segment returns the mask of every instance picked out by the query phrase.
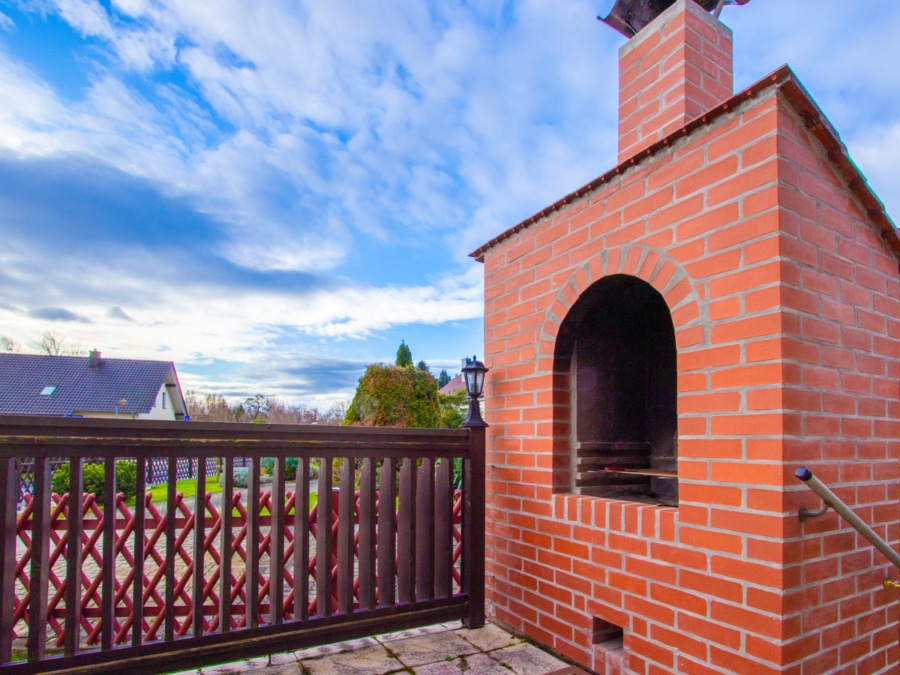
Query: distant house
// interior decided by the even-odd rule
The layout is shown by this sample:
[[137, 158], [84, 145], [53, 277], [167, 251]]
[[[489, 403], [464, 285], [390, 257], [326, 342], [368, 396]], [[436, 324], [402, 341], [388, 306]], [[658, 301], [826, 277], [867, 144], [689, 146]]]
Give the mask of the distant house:
[[463, 375], [460, 372], [445, 385], [439, 389], [439, 394], [452, 394], [461, 389], [465, 389], [466, 387]]
[[187, 410], [173, 362], [101, 358], [100, 351], [91, 351], [88, 357], [31, 355], [23, 354], [0, 354], [0, 414], [15, 415], [79, 416], [95, 418], [115, 418], [161, 420], [184, 420]]

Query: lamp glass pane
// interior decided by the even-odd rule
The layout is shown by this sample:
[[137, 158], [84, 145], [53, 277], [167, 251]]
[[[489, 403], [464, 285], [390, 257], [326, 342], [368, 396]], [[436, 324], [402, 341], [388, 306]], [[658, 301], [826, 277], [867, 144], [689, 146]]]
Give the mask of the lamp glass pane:
[[475, 372], [476, 384], [476, 389], [473, 395], [480, 396], [483, 391], [484, 382], [485, 374], [485, 370], [480, 369]]
[[466, 369], [464, 372], [467, 392], [469, 396], [473, 396], [477, 395], [477, 371], [470, 369]]

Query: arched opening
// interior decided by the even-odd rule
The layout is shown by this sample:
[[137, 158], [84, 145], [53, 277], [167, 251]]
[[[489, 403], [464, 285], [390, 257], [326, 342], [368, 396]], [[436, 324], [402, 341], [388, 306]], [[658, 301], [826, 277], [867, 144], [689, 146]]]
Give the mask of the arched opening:
[[606, 277], [591, 285], [575, 303], [561, 325], [555, 353], [556, 369], [569, 384], [569, 463], [565, 468], [558, 463], [570, 491], [587, 495], [669, 505], [677, 504], [677, 374], [675, 334], [670, 312], [663, 297], [651, 285], [636, 277], [620, 274]]

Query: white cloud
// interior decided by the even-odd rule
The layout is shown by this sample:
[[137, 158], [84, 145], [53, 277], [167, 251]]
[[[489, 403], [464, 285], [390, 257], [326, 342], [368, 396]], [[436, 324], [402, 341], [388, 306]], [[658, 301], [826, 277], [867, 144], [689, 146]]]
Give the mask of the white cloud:
[[109, 38], [113, 36], [113, 30], [105, 10], [96, 0], [55, 0], [55, 4], [62, 19], [86, 36]]
[[[248, 285], [223, 285], [191, 279], [187, 273], [175, 283], [156, 283], [152, 280], [178, 274], [180, 263], [167, 268], [161, 260], [134, 258], [124, 251], [105, 264], [106, 252], [97, 259], [66, 259], [56, 262], [52, 281], [43, 278], [41, 265], [34, 266], [34, 251], [18, 248], [18, 255], [5, 254], [4, 273], [18, 274], [22, 291], [15, 293], [16, 305], [0, 311], [0, 333], [25, 342], [46, 329], [48, 316], [20, 308], [55, 306], [84, 319], [86, 326], [65, 325], [71, 338], [114, 349], [118, 356], [146, 355], [148, 345], [167, 345], [166, 357], [182, 363], [194, 363], [209, 359], [237, 362], [276, 350], [285, 335], [359, 340], [392, 327], [415, 324], [435, 325], [480, 317], [482, 310], [482, 279], [480, 266], [472, 265], [464, 275], [445, 274], [418, 285], [399, 284], [383, 287], [349, 283], [329, 283], [327, 287], [271, 289]], [[109, 321], [111, 305], [131, 320]]]
[[[14, 327], [24, 342], [47, 327], [24, 314], [33, 306], [59, 307], [92, 320], [90, 337], [124, 355], [146, 355], [149, 345], [169, 345], [166, 357], [189, 364], [218, 359], [239, 363], [272, 357], [288, 336], [329, 341], [376, 337], [399, 325], [444, 325], [481, 316], [481, 267], [465, 258], [471, 250], [613, 166], [616, 152], [617, 79], [616, 48], [623, 39], [593, 19], [598, 7], [586, 0], [451, 3], [271, 0], [261, 3], [227, 0], [210, 3], [175, 0], [43, 0], [39, 8], [57, 13], [91, 44], [75, 58], [89, 80], [80, 97], [69, 95], [45, 70], [0, 51], [0, 149], [21, 158], [76, 158], [109, 165], [209, 218], [209, 240], [195, 244], [207, 258], [231, 262], [252, 278], [292, 273], [335, 274], [302, 290], [180, 275], [168, 254], [137, 241], [111, 248], [105, 260], [63, 260], [47, 279], [25, 262], [38, 253], [13, 240], [0, 247], [0, 273], [20, 290], [0, 312], [0, 335]], [[897, 214], [900, 137], [896, 99], [900, 86], [900, 13], [888, 3], [849, 4], [835, 0], [758, 0], [743, 7], [729, 7], [722, 17], [735, 29], [737, 86], [744, 87], [788, 60], [843, 133], [852, 155]], [[401, 246], [434, 260], [433, 279], [412, 278], [399, 266], [388, 281], [367, 278], [365, 244], [375, 240], [382, 251]], [[108, 321], [109, 307], [119, 307], [132, 321]], [[0, 29], [13, 30], [12, 20], [0, 13]]]
[[[237, 129], [209, 140], [209, 117], [169, 86], [161, 103], [136, 93], [111, 71], [98, 78], [74, 110], [51, 98], [46, 104], [56, 113], [49, 132], [40, 138], [44, 151], [89, 154], [130, 173], [159, 182], [169, 193], [188, 195], [206, 212], [229, 225], [227, 259], [257, 269], [327, 269], [344, 259], [354, 230], [387, 239], [400, 228], [418, 231], [468, 222], [466, 240], [478, 243], [548, 200], [606, 168], [594, 158], [612, 146], [595, 131], [587, 132], [564, 158], [560, 152], [566, 142], [538, 126], [542, 122], [586, 128], [608, 87], [589, 74], [604, 42], [585, 2], [571, 2], [561, 9], [535, 1], [518, 8], [517, 22], [498, 35], [488, 24], [504, 22], [494, 8], [447, 6], [430, 12], [414, 1], [382, 8], [356, 2], [248, 5], [244, 3], [118, 2], [113, 6], [134, 21], [113, 21], [99, 2], [59, 0], [60, 14], [81, 32], [109, 42], [127, 68], [150, 57], [160, 69], [171, 67], [173, 56], [162, 46], [183, 42], [176, 61], [187, 69], [213, 110]], [[281, 252], [269, 251], [258, 240], [284, 242]], [[14, 137], [24, 135], [30, 118], [22, 114]], [[459, 261], [466, 253], [455, 240], [452, 255]], [[581, 91], [562, 88], [558, 82], [583, 85]], [[479, 212], [496, 214], [489, 219], [474, 217]], [[553, 37], [568, 33], [568, 44]], [[206, 132], [189, 132], [199, 124]]]

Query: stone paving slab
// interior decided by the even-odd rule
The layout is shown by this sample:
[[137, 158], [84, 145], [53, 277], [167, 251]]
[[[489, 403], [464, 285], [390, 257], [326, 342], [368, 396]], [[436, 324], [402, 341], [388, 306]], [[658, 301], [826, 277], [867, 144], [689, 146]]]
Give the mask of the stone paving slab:
[[521, 643], [520, 639], [513, 636], [511, 634], [491, 623], [486, 623], [483, 628], [473, 629], [461, 629], [453, 631], [458, 635], [476, 647], [483, 652], [487, 652]]
[[512, 671], [483, 652], [479, 653], [474, 655], [462, 657], [448, 661], [435, 663], [417, 667], [412, 669], [415, 675], [458, 675], [463, 672], [467, 675], [512, 675]]
[[460, 622], [443, 624], [264, 657], [179, 673], [178, 675], [229, 675], [233, 673], [260, 675], [387, 675], [391, 674], [436, 675], [545, 675], [565, 669], [568, 664], [490, 623], [479, 629], [471, 630], [462, 628]]
[[536, 647], [526, 642], [489, 653], [492, 658], [506, 666], [518, 675], [543, 675], [562, 668], [567, 664]]
[[379, 675], [404, 669], [404, 664], [393, 656], [380, 644], [374, 647], [364, 647], [360, 649], [314, 659], [307, 659], [300, 662], [305, 670], [312, 675]]
[[462, 656], [472, 655], [479, 652], [478, 648], [452, 632], [442, 632], [407, 638], [389, 642], [384, 644], [404, 666], [413, 667], [447, 660]]

